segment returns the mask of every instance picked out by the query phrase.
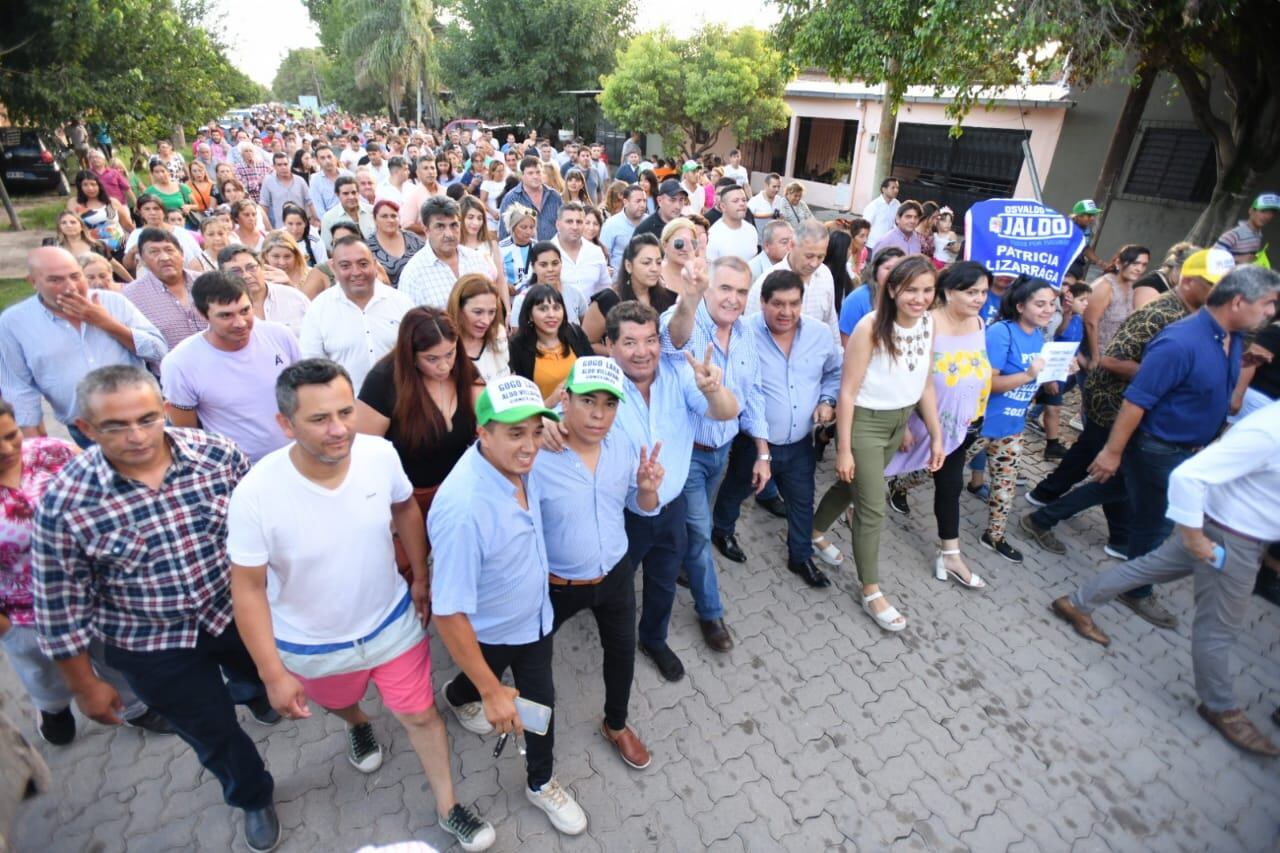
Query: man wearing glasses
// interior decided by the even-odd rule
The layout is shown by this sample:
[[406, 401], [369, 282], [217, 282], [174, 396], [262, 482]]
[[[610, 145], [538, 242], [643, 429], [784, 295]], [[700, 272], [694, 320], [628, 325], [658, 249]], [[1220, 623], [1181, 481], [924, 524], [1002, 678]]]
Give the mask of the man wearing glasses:
[[245, 840], [251, 851], [274, 849], [281, 833], [272, 802], [273, 782], [253, 742], [239, 726], [234, 705], [246, 704], [257, 721], [272, 726], [281, 719], [268, 703], [264, 687], [232, 621], [226, 515], [232, 490], [249, 469], [249, 458], [228, 439], [202, 431], [165, 427], [163, 399], [155, 378], [136, 366], [114, 365], [89, 372], [77, 386], [77, 425], [96, 445], [69, 462], [48, 489], [36, 514], [33, 544], [35, 617], [43, 651], [56, 661], [83, 714], [105, 725], [117, 725], [122, 707], [117, 691], [95, 674], [86, 650], [92, 637], [103, 639], [107, 664], [121, 672], [138, 697], [166, 719], [222, 785], [225, 802], [244, 811]]

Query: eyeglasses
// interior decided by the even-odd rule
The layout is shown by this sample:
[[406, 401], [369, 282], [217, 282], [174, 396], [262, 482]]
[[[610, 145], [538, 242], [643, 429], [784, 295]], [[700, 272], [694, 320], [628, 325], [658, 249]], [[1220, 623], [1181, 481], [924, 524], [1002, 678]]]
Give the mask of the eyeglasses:
[[108, 426], [96, 426], [95, 429], [99, 434], [107, 436], [115, 436], [133, 432], [136, 429], [149, 432], [157, 427], [163, 426], [165, 422], [163, 415], [156, 414], [146, 416], [134, 423], [124, 424], [112, 424]]
[[262, 268], [259, 264], [251, 262], [242, 267], [232, 266], [222, 267], [224, 272], [240, 276], [251, 275], [256, 273]]

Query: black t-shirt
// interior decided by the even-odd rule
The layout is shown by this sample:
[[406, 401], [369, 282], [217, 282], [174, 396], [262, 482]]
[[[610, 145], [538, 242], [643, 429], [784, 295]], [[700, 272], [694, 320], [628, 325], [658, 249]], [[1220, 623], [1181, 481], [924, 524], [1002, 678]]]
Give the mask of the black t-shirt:
[[667, 223], [661, 217], [660, 213], [655, 211], [640, 222], [633, 233], [633, 238], [638, 235], [649, 233], [661, 240], [661, 234]]
[[1134, 289], [1145, 287], [1152, 288], [1158, 295], [1168, 292], [1169, 288], [1169, 283], [1159, 271], [1155, 271], [1147, 274], [1135, 282]]
[[400, 438], [393, 415], [396, 403], [393, 364], [388, 358], [378, 362], [369, 372], [359, 394], [360, 400], [391, 421], [385, 437], [396, 449], [406, 474], [414, 488], [427, 488], [440, 485], [475, 438], [476, 424], [470, 400], [460, 400], [454, 414], [450, 430], [437, 445], [415, 451], [406, 448]]
[[1249, 387], [1274, 400], [1280, 399], [1280, 323], [1272, 323], [1260, 332], [1253, 342], [1275, 356], [1271, 362], [1259, 366]]

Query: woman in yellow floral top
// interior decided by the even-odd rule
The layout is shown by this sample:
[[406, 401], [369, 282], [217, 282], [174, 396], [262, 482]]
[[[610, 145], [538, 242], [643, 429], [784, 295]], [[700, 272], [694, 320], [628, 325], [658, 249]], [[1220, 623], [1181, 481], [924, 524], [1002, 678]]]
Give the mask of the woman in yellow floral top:
[[[965, 261], [946, 266], [938, 278], [939, 305], [932, 312], [935, 325], [933, 379], [946, 456], [943, 466], [932, 475], [935, 485], [934, 508], [940, 543], [935, 562], [935, 575], [940, 581], [949, 578], [969, 588], [984, 588], [985, 582], [965, 565], [959, 550], [959, 506], [966, 450], [977, 437], [990, 393], [992, 372], [987, 356], [983, 323], [978, 317], [988, 293], [990, 274], [980, 263]], [[906, 491], [930, 478], [924, 466], [929, 454], [927, 432], [922, 421], [913, 414], [902, 448], [886, 469], [886, 475], [900, 474], [890, 480], [890, 506], [898, 512], [909, 512]]]

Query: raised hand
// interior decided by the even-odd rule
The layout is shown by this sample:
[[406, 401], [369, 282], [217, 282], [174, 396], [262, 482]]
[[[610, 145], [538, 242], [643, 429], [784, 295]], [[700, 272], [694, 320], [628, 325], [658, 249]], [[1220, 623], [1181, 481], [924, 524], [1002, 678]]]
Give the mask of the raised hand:
[[700, 300], [708, 288], [710, 279], [708, 264], [703, 257], [695, 255], [681, 270], [681, 283], [680, 290], [681, 296], [695, 301]]
[[98, 295], [91, 291], [87, 296], [76, 290], [69, 290], [56, 297], [56, 307], [63, 314], [73, 319], [87, 323], [93, 326], [98, 326], [111, 319], [108, 311], [98, 300]]
[[650, 455], [646, 447], [641, 447], [639, 457], [639, 464], [636, 475], [637, 489], [641, 491], [649, 491], [656, 492], [660, 486], [665, 473], [663, 467], [659, 464], [658, 459], [661, 448], [661, 442], [656, 442]]
[[714, 345], [708, 344], [702, 362], [695, 359], [691, 353], [685, 350], [685, 358], [693, 370], [698, 390], [705, 395], [710, 395], [719, 389], [722, 376], [722, 370], [713, 363]]

